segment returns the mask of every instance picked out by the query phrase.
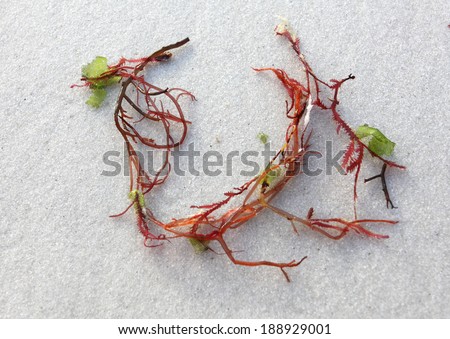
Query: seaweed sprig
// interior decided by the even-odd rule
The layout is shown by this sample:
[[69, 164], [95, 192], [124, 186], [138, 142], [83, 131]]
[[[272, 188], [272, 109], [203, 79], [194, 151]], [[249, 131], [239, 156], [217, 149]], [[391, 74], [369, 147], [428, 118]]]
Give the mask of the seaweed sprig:
[[[305, 81], [300, 81], [290, 76], [282, 69], [272, 67], [266, 68], [253, 68], [257, 72], [272, 72], [283, 85], [287, 95], [285, 115], [287, 122], [283, 145], [261, 173], [241, 185], [225, 192], [223, 199], [217, 202], [190, 206], [200, 211], [193, 215], [168, 221], [161, 220], [146, 202], [146, 195], [167, 180], [170, 170], [169, 153], [185, 141], [189, 123], [186, 119], [178, 99], [184, 96], [195, 99], [191, 93], [183, 89], [158, 87], [148, 82], [142, 73], [146, 66], [171, 59], [170, 50], [183, 46], [189, 39], [164, 47], [143, 59], [122, 59], [115, 65], [104, 67], [104, 60], [97, 60], [103, 72], [84, 70], [82, 81], [94, 91], [94, 98], [87, 103], [97, 107], [104, 93], [96, 91], [119, 81], [122, 85], [114, 114], [115, 124], [125, 143], [128, 154], [130, 170], [129, 205], [123, 212], [113, 217], [121, 216], [133, 206], [136, 214], [138, 228], [144, 238], [144, 244], [150, 247], [159, 246], [165, 241], [176, 238], [187, 238], [198, 252], [213, 250], [215, 243], [234, 264], [245, 266], [269, 266], [279, 268], [289, 282], [288, 268], [299, 266], [306, 258], [282, 262], [263, 260], [250, 261], [238, 258], [226, 239], [227, 234], [242, 227], [265, 210], [271, 211], [287, 221], [295, 232], [299, 233], [298, 226], [305, 227], [334, 240], [340, 239], [352, 232], [372, 238], [381, 239], [389, 236], [369, 230], [371, 224], [394, 225], [397, 221], [385, 219], [366, 219], [357, 217], [357, 186], [361, 167], [368, 154], [383, 163], [382, 174], [365, 180], [367, 181], [380, 177], [387, 204], [393, 207], [386, 184], [385, 173], [388, 167], [401, 169], [405, 167], [384, 158], [392, 152], [394, 144], [375, 128], [364, 126], [354, 130], [347, 124], [340, 113], [338, 96], [341, 89], [346, 82], [355, 78], [352, 74], [340, 80], [323, 81], [315, 74], [301, 51], [299, 40], [285, 22], [276, 27], [276, 33], [288, 40], [305, 75]], [[336, 125], [337, 133], [343, 131], [349, 139], [348, 145], [341, 164], [346, 173], [354, 173], [354, 219], [348, 220], [340, 217], [326, 218], [316, 217], [312, 207], [305, 216], [299, 216], [273, 204], [272, 200], [279, 195], [291, 180], [302, 173], [301, 166], [309, 151], [311, 134], [310, 119], [314, 106], [329, 113]], [[146, 171], [135, 150], [136, 145], [153, 149], [165, 150], [165, 156], [159, 170], [151, 175]], [[148, 135], [157, 126], [161, 127], [163, 137], [157, 142], [157, 136]], [[238, 206], [229, 208], [228, 204], [240, 196], [242, 201]], [[151, 125], [144, 132], [137, 127], [143, 120]], [[323, 91], [331, 92], [331, 98], [322, 98]], [[267, 136], [260, 133], [259, 138], [263, 143], [267, 142]]]

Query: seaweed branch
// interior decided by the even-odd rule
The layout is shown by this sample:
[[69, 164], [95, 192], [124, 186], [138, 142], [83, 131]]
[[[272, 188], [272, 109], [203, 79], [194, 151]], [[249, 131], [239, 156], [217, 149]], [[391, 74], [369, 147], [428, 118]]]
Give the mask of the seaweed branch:
[[[343, 84], [356, 78], [351, 74], [340, 80], [323, 81], [315, 74], [301, 51], [299, 40], [285, 22], [276, 27], [276, 33], [288, 40], [305, 74], [305, 81], [296, 80], [280, 68], [253, 68], [257, 72], [272, 72], [285, 88], [287, 97], [285, 114], [287, 122], [283, 145], [261, 173], [233, 190], [228, 190], [221, 201], [191, 207], [201, 210], [193, 215], [167, 222], [159, 219], [146, 203], [145, 196], [156, 187], [163, 184], [168, 178], [170, 171], [169, 153], [184, 142], [190, 122], [186, 120], [179, 99], [185, 96], [195, 101], [191, 93], [183, 89], [158, 87], [148, 82], [142, 73], [145, 67], [169, 60], [171, 56], [170, 51], [186, 44], [189, 38], [164, 47], [143, 59], [122, 59], [116, 64], [108, 67], [102, 72], [85, 72], [81, 80], [93, 90], [102, 89], [107, 85], [121, 81], [121, 88], [114, 114], [115, 125], [123, 138], [128, 152], [130, 171], [129, 199], [132, 203], [122, 212], [112, 217], [122, 216], [133, 206], [136, 215], [138, 228], [144, 238], [144, 244], [149, 247], [160, 246], [163, 242], [175, 238], [187, 238], [199, 253], [209, 249], [215, 252], [211, 244], [217, 244], [233, 264], [245, 266], [268, 266], [280, 269], [288, 282], [290, 279], [286, 270], [300, 265], [306, 258], [282, 262], [263, 260], [251, 261], [238, 259], [225, 238], [230, 231], [238, 229], [266, 209], [288, 221], [295, 233], [299, 232], [296, 226], [302, 226], [334, 240], [340, 239], [352, 232], [372, 238], [381, 239], [389, 236], [371, 231], [368, 227], [373, 224], [394, 225], [396, 221], [384, 219], [366, 219], [357, 217], [357, 187], [360, 170], [366, 153], [378, 159], [383, 163], [382, 173], [364, 181], [367, 182], [376, 178], [380, 178], [388, 206], [394, 207], [388, 192], [385, 176], [386, 167], [404, 169], [405, 167], [382, 157], [394, 146], [378, 130], [365, 126], [355, 131], [346, 123], [338, 109], [339, 105], [338, 96]], [[341, 217], [321, 218], [313, 216], [314, 210], [310, 209], [304, 218], [274, 205], [272, 201], [293, 178], [301, 174], [301, 165], [310, 147], [309, 143], [312, 131], [310, 127], [310, 117], [315, 106], [324, 111], [328, 111], [337, 128], [337, 133], [343, 131], [350, 140], [342, 161], [342, 168], [348, 173], [355, 173], [353, 197], [354, 203], [354, 220], [347, 220]], [[159, 170], [151, 175], [143, 167], [135, 149], [136, 145], [164, 151], [165, 156]], [[228, 204], [239, 196], [244, 201], [236, 207], [229, 208]], [[157, 128], [162, 131], [163, 137], [157, 140], [157, 135], [148, 134]], [[139, 125], [144, 121], [153, 127], [140, 130]], [[324, 90], [331, 91], [331, 98], [321, 98]], [[266, 136], [260, 135], [261, 140], [267, 140]], [[377, 140], [364, 140], [368, 136]]]

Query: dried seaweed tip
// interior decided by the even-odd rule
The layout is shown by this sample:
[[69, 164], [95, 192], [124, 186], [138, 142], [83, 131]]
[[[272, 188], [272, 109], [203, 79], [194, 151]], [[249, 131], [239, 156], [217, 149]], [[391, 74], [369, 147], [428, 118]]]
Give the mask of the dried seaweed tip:
[[295, 33], [291, 27], [289, 21], [285, 18], [281, 16], [277, 16], [281, 21], [281, 23], [276, 26], [275, 31], [278, 34], [282, 35], [287, 34], [291, 37], [293, 41], [297, 41], [297, 37]]

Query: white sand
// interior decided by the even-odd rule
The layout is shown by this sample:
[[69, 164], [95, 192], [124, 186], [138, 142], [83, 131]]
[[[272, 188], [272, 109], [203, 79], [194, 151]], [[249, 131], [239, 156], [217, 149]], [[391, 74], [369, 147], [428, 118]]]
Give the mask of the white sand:
[[[4, 1], [0, 2], [1, 123], [0, 317], [106, 317], [191, 318], [228, 317], [343, 318], [450, 317], [448, 152], [449, 146], [449, 2], [444, 0], [399, 2], [347, 0], [343, 1], [216, 1], [117, 1], [116, 6], [106, 1], [64, 3], [59, 1]], [[386, 210], [379, 182], [360, 186], [359, 216], [400, 219], [398, 226], [373, 228], [390, 235], [389, 240], [373, 240], [353, 235], [337, 243], [302, 229], [300, 238], [294, 235], [289, 224], [267, 212], [231, 236], [229, 245], [244, 252], [235, 255], [249, 259], [288, 260], [310, 256], [299, 268], [289, 271], [293, 283], [287, 284], [279, 271], [269, 268], [245, 268], [233, 266], [226, 257], [212, 254], [195, 255], [187, 242], [180, 240], [156, 249], [145, 249], [131, 213], [116, 220], [107, 217], [126, 207], [128, 178], [102, 176], [102, 155], [109, 150], [122, 151], [122, 141], [113, 124], [114, 90], [105, 105], [95, 112], [84, 104], [88, 91], [68, 89], [80, 77], [80, 67], [99, 54], [113, 59], [143, 56], [187, 36], [191, 39], [190, 45], [174, 52], [174, 60], [147, 73], [161, 86], [181, 86], [193, 92], [199, 100], [194, 103], [183, 101], [187, 117], [193, 122], [187, 143], [195, 140], [197, 149], [225, 152], [263, 149], [255, 135], [262, 130], [279, 146], [284, 129], [284, 91], [273, 76], [253, 73], [251, 66], [280, 66], [296, 75], [297, 62], [287, 42], [273, 34], [277, 15], [288, 17], [301, 38], [303, 49], [312, 67], [323, 79], [342, 78], [352, 72], [357, 78], [342, 88], [341, 110], [351, 126], [367, 123], [378, 127], [398, 144], [393, 159], [409, 167], [406, 172], [390, 170], [388, 180], [397, 210]], [[303, 216], [310, 206], [315, 208], [318, 216], [352, 216], [351, 177], [321, 176], [313, 178], [301, 177], [293, 182], [275, 203]], [[188, 206], [220, 200], [222, 193], [246, 180], [239, 176], [202, 177], [171, 177], [165, 186], [147, 198], [153, 209], [163, 220], [192, 213]], [[315, 144], [321, 146], [327, 140], [346, 140], [336, 136], [328, 113], [314, 112]], [[380, 165], [369, 160], [361, 175], [366, 178], [379, 172]]]

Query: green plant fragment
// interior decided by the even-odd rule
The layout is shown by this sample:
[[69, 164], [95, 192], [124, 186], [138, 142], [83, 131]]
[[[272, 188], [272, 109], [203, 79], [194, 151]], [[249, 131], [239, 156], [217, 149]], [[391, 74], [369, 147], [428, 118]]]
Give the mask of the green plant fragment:
[[92, 62], [82, 67], [82, 76], [90, 79], [91, 78], [97, 78], [101, 76], [104, 72], [108, 71], [107, 58], [101, 56], [97, 56]]
[[[145, 208], [146, 204], [145, 203], [145, 198], [143, 193], [139, 190], [136, 189], [131, 191], [130, 192], [128, 196], [131, 201], [134, 201], [142, 208]], [[136, 202], [136, 198], [137, 198], [137, 202]]]
[[381, 131], [376, 128], [371, 127], [366, 124], [358, 127], [355, 133], [358, 138], [373, 152], [379, 156], [387, 155], [387, 156], [391, 155], [395, 147], [395, 143], [388, 139]]
[[107, 93], [105, 89], [101, 88], [92, 88], [91, 95], [87, 101], [86, 100], [86, 104], [90, 105], [91, 107], [98, 108], [100, 107], [105, 98]]
[[195, 253], [199, 254], [207, 250], [209, 241], [201, 241], [197, 239], [193, 238], [188, 238], [189, 242], [194, 249]]
[[260, 141], [264, 144], [268, 144], [267, 143], [269, 139], [269, 136], [264, 133], [260, 132], [257, 136]]
[[282, 169], [279, 167], [274, 168], [276, 169], [270, 169], [270, 162], [266, 167], [264, 171], [265, 172], [267, 172], [262, 181], [262, 186], [265, 187], [270, 187], [271, 183], [276, 179], [281, 176], [282, 172]]
[[[121, 77], [113, 74], [101, 76], [106, 72], [111, 71], [107, 64], [107, 58], [101, 56], [97, 56], [92, 62], [82, 67], [82, 76], [89, 81], [92, 92], [91, 96], [86, 102], [89, 106], [96, 108], [100, 107], [106, 96], [106, 90], [103, 89], [106, 87], [118, 83], [121, 79]], [[96, 78], [103, 77], [100, 79]]]
[[95, 82], [95, 86], [100, 88], [109, 86], [115, 84], [117, 84], [121, 79], [121, 77], [119, 76], [109, 76], [109, 77], [99, 80]]

